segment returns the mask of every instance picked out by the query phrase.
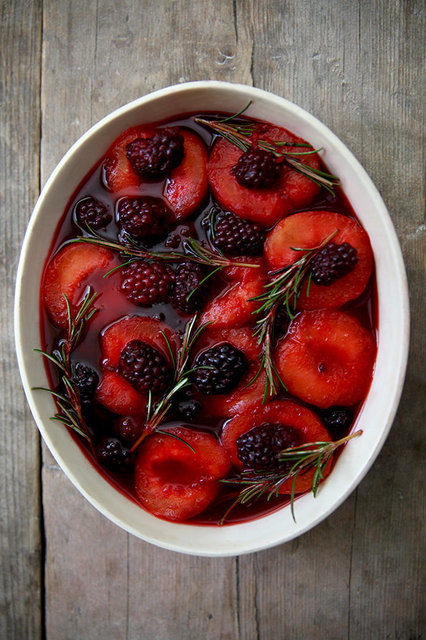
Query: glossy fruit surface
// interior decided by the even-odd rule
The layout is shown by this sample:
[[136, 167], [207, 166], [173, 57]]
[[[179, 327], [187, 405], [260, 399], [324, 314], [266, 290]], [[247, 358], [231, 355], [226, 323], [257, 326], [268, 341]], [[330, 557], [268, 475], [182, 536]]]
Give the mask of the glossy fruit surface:
[[[182, 219], [193, 213], [196, 208], [200, 206], [207, 193], [208, 186], [206, 165], [207, 159], [207, 153], [204, 144], [197, 134], [187, 129], [177, 128], [178, 133], [183, 137], [184, 151], [184, 156], [179, 165], [168, 173], [164, 188], [163, 195], [173, 214], [176, 219]], [[135, 172], [127, 156], [127, 147], [136, 140], [151, 138], [158, 132], [155, 127], [133, 127], [122, 134], [114, 143], [108, 153], [104, 162], [105, 179], [108, 186], [113, 192], [122, 194], [126, 191], [136, 192], [144, 178]]]
[[176, 219], [181, 220], [186, 218], [192, 214], [197, 208], [201, 206], [207, 195], [208, 184], [206, 164], [207, 162], [207, 151], [201, 139], [194, 133], [186, 129], [181, 131], [184, 138], [185, 155], [183, 160], [179, 166], [170, 173], [164, 193], [165, 198], [173, 212]]
[[145, 197], [127, 197], [119, 199], [117, 205], [117, 221], [120, 228], [134, 239], [151, 243], [164, 237], [167, 232], [167, 227], [170, 222], [171, 213], [160, 198]]
[[201, 316], [201, 323], [210, 322], [212, 327], [220, 328], [244, 326], [252, 321], [254, 312], [258, 305], [252, 299], [262, 293], [266, 278], [265, 271], [261, 260], [250, 259], [258, 267], [228, 267], [224, 271], [225, 286], [217, 297], [207, 304]]
[[145, 262], [143, 261], [132, 262], [121, 270], [122, 281], [121, 286], [121, 290], [128, 299], [141, 306], [148, 306], [158, 303], [168, 301], [172, 287], [174, 278], [173, 271], [164, 262], [158, 261]]
[[66, 246], [57, 253], [47, 267], [42, 291], [44, 305], [50, 317], [55, 324], [63, 328], [67, 326], [67, 306], [64, 296], [66, 296], [71, 306], [75, 306], [82, 295], [85, 287], [90, 283], [90, 276], [96, 272], [101, 272], [105, 273], [115, 265], [115, 257], [109, 250], [96, 246], [76, 243]]
[[365, 395], [371, 383], [376, 347], [369, 331], [363, 327], [355, 317], [339, 310], [305, 311], [297, 316], [290, 326], [287, 336], [281, 339], [277, 346], [276, 355], [277, 370], [290, 393], [303, 400], [321, 408], [325, 408], [335, 405], [350, 406], [360, 401]]
[[147, 394], [142, 395], [121, 375], [113, 371], [104, 371], [101, 378], [96, 394], [96, 401], [111, 412], [120, 415], [127, 416], [142, 415], [146, 413], [147, 403], [148, 398]]
[[308, 295], [306, 281], [303, 287], [298, 303], [298, 309], [317, 309], [325, 307], [339, 307], [362, 294], [366, 287], [372, 271], [373, 258], [369, 239], [366, 233], [355, 220], [338, 213], [326, 211], [308, 211], [290, 216], [278, 223], [268, 236], [265, 245], [265, 255], [269, 268], [274, 271], [287, 266], [300, 259], [303, 253], [294, 249], [310, 249], [318, 245], [331, 234], [338, 231], [332, 239], [333, 244], [341, 245], [346, 242], [357, 250], [357, 262], [352, 271], [338, 279], [327, 287], [318, 285], [311, 281]]
[[[219, 138], [215, 143], [209, 158], [208, 167], [208, 175], [211, 188], [216, 198], [223, 208], [244, 218], [258, 222], [266, 227], [270, 226], [275, 223], [281, 218], [291, 213], [298, 208], [307, 206], [319, 192], [319, 188], [309, 179], [282, 163], [279, 177], [273, 185], [267, 188], [258, 189], [248, 188], [239, 184], [232, 171], [242, 154], [241, 150], [223, 138]], [[281, 142], [295, 142], [299, 143], [304, 142], [284, 129], [272, 126], [268, 126], [259, 133], [259, 137]], [[304, 163], [315, 168], [319, 168], [319, 158], [315, 155], [305, 156]], [[288, 150], [301, 151], [300, 147], [287, 147]]]
[[176, 427], [168, 430], [171, 435], [160, 434], [151, 436], [141, 445], [135, 468], [135, 485], [137, 494], [143, 505], [154, 514], [173, 520], [185, 520], [202, 512], [215, 498], [219, 490], [219, 484], [217, 480], [225, 476], [230, 467], [228, 457], [216, 439], [209, 434], [182, 427]]
[[[285, 400], [283, 401], [275, 401], [263, 406], [259, 404], [256, 409], [231, 418], [224, 426], [221, 437], [221, 442], [228, 453], [233, 464], [239, 468], [243, 468], [243, 464], [238, 456], [237, 441], [240, 436], [253, 428], [268, 424], [278, 423], [292, 428], [297, 432], [301, 444], [312, 442], [330, 442], [331, 438], [321, 421], [312, 411], [292, 401]], [[301, 493], [312, 488], [313, 470], [297, 477], [295, 485], [295, 493]], [[292, 481], [288, 480], [280, 487], [279, 494], [290, 494]], [[325, 476], [330, 472], [330, 465], [328, 465]]]

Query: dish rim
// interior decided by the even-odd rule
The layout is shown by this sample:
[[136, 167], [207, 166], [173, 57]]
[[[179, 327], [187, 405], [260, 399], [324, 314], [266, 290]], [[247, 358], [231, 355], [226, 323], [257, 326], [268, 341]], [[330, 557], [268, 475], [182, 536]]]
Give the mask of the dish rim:
[[[125, 530], [153, 544], [171, 550], [200, 556], [221, 557], [239, 555], [259, 551], [291, 540], [317, 525], [340, 506], [363, 479], [378, 455], [391, 428], [398, 406], [402, 391], [408, 357], [409, 335], [409, 319], [408, 288], [401, 250], [390, 216], [378, 191], [371, 179], [355, 157], [338, 137], [313, 115], [286, 99], [266, 91], [249, 86], [218, 81], [201, 81], [174, 85], [152, 92], [116, 109], [91, 127], [73, 144], [53, 171], [46, 183], [36, 203], [25, 234], [18, 265], [16, 284], [14, 314], [15, 340], [19, 369], [25, 392], [32, 414], [43, 438], [61, 468], [74, 485], [97, 510]], [[183, 540], [177, 541], [172, 532], [168, 541], [158, 539], [137, 530], [99, 499], [94, 491], [86, 489], [68, 462], [66, 453], [58, 451], [39, 409], [40, 400], [35, 398], [23, 346], [25, 342], [23, 319], [25, 308], [23, 285], [35, 227], [43, 213], [45, 202], [61, 173], [66, 170], [70, 161], [81, 148], [109, 123], [117, 121], [152, 101], [193, 90], [222, 91], [245, 95], [249, 98], [267, 100], [286, 112], [290, 112], [298, 120], [315, 128], [319, 135], [327, 139], [327, 151], [333, 150], [348, 160], [358, 179], [364, 184], [372, 199], [377, 215], [387, 234], [386, 245], [393, 258], [397, 278], [394, 282], [394, 296], [400, 300], [399, 315], [400, 341], [397, 353], [397, 371], [391, 403], [387, 408], [387, 415], [374, 448], [361, 466], [350, 484], [333, 500], [311, 519], [302, 517], [302, 524], [281, 537], [277, 536], [262, 542], [250, 543], [242, 535], [239, 546], [222, 533], [216, 536], [220, 541], [217, 545], [194, 548], [194, 543], [185, 541], [195, 529], [199, 534], [204, 528], [223, 533], [237, 528], [246, 529], [257, 522], [275, 521], [284, 510], [282, 509], [247, 523], [228, 525], [224, 527], [171, 523], [160, 519], [164, 527], [187, 531], [188, 535], [177, 536]], [[320, 507], [324, 501], [322, 497], [326, 492], [320, 491], [315, 503]], [[114, 492], [113, 487], [91, 466], [98, 476]], [[58, 216], [55, 223], [55, 229], [59, 220]], [[303, 498], [313, 497], [309, 494]]]

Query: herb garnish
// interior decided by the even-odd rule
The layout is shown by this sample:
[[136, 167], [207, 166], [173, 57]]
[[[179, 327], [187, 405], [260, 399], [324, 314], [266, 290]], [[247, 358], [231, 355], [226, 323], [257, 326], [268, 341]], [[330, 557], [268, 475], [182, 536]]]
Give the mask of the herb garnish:
[[[322, 149], [314, 149], [307, 143], [299, 143], [267, 140], [259, 137], [257, 130], [257, 123], [253, 121], [237, 120], [252, 104], [251, 100], [244, 108], [234, 115], [220, 119], [210, 119], [195, 117], [194, 122], [207, 127], [245, 152], [252, 148], [259, 148], [274, 154], [278, 162], [283, 162], [312, 181], [319, 186], [323, 186], [328, 191], [333, 194], [333, 188], [340, 184], [340, 180], [335, 176], [307, 165], [300, 161], [296, 156], [308, 156], [318, 152]], [[309, 151], [286, 151], [285, 147], [296, 147], [309, 148]]]
[[[43, 387], [35, 387], [32, 389], [47, 391], [55, 397], [60, 412], [50, 419], [59, 421], [76, 432], [89, 443], [92, 453], [96, 455], [90, 433], [83, 416], [79, 392], [73, 380], [74, 370], [70, 357], [72, 352], [79, 344], [85, 325], [97, 310], [93, 305], [97, 295], [90, 288], [77, 308], [74, 317], [67, 296], [63, 294], [66, 302], [68, 321], [67, 334], [65, 338], [60, 341], [58, 348], [50, 354], [40, 349], [34, 349], [52, 362], [61, 372], [60, 382], [64, 389], [64, 393]], [[201, 333], [211, 322], [196, 327], [198, 317], [196, 313], [186, 326], [181, 347], [176, 358], [167, 336], [162, 332], [163, 338], [165, 339], [174, 370], [172, 386], [157, 403], [153, 404], [151, 390], [148, 394], [147, 414], [143, 432], [130, 449], [131, 453], [139, 446], [146, 436], [155, 431], [180, 439], [172, 433], [162, 431], [158, 428], [164, 421], [172, 406], [171, 401], [175, 395], [191, 383], [190, 375], [194, 369], [187, 369], [191, 350]]]
[[62, 423], [76, 432], [88, 442], [94, 456], [95, 452], [89, 430], [83, 417], [79, 392], [73, 380], [75, 371], [70, 358], [72, 351], [79, 345], [85, 326], [97, 310], [93, 305], [97, 295], [89, 288], [83, 299], [76, 308], [74, 317], [67, 296], [63, 294], [66, 305], [68, 320], [67, 332], [65, 338], [61, 339], [57, 348], [51, 354], [39, 349], [34, 349], [52, 362], [60, 370], [60, 384], [65, 391], [61, 392], [42, 387], [36, 387], [32, 389], [46, 391], [52, 394], [55, 398], [60, 411], [51, 418]]
[[259, 345], [263, 345], [263, 351], [259, 368], [255, 376], [249, 384], [255, 381], [264, 368], [266, 376], [263, 403], [265, 403], [268, 397], [273, 397], [277, 394], [279, 385], [285, 386], [280, 377], [274, 363], [272, 351], [274, 342], [274, 329], [276, 313], [280, 307], [284, 308], [290, 319], [294, 318], [298, 299], [302, 290], [302, 286], [307, 276], [307, 295], [309, 295], [309, 288], [311, 279], [310, 266], [315, 257], [337, 234], [339, 230], [335, 230], [318, 245], [310, 249], [291, 247], [293, 251], [304, 252], [303, 256], [295, 262], [272, 273], [273, 280], [265, 285], [263, 294], [250, 299], [261, 304], [253, 313], [262, 314], [260, 319], [256, 321], [253, 335], [257, 337]]
[[162, 431], [157, 427], [163, 423], [172, 406], [172, 398], [178, 393], [191, 384], [190, 375], [194, 369], [192, 368], [188, 369], [188, 363], [193, 346], [201, 334], [210, 322], [205, 323], [197, 327], [196, 325], [198, 318], [196, 313], [191, 320], [186, 325], [181, 347], [179, 350], [176, 358], [167, 336], [162, 331], [162, 335], [166, 342], [173, 368], [173, 381], [170, 390], [153, 406], [151, 390], [149, 391], [148, 400], [147, 414], [143, 431], [140, 436], [130, 449], [133, 452], [142, 442], [147, 436], [155, 430], [158, 433], [164, 433], [176, 438], [174, 434]]
[[82, 243], [95, 245], [103, 247], [119, 253], [131, 259], [139, 259], [148, 261], [157, 259], [172, 262], [178, 262], [192, 261], [203, 265], [217, 268], [217, 270], [227, 267], [246, 267], [259, 268], [258, 264], [234, 261], [227, 258], [219, 251], [212, 251], [203, 246], [200, 242], [192, 238], [189, 238], [183, 242], [184, 253], [173, 251], [152, 251], [142, 248], [133, 241], [127, 234], [126, 237], [130, 244], [125, 245], [115, 242], [96, 233], [93, 229], [89, 228], [88, 235], [73, 238], [64, 244]]
[[320, 482], [323, 478], [326, 467], [331, 457], [337, 449], [354, 438], [362, 435], [363, 431], [360, 429], [355, 432], [335, 442], [318, 442], [308, 443], [281, 451], [278, 457], [279, 462], [287, 462], [291, 465], [289, 471], [271, 470], [246, 470], [231, 478], [219, 480], [220, 482], [243, 487], [235, 500], [227, 510], [220, 523], [223, 524], [230, 512], [239, 504], [246, 504], [265, 496], [268, 502], [273, 496], [278, 497], [280, 487], [288, 480], [292, 479], [290, 498], [292, 515], [295, 522], [294, 506], [295, 488], [297, 477], [315, 469], [312, 482], [312, 492], [315, 498], [318, 492]]

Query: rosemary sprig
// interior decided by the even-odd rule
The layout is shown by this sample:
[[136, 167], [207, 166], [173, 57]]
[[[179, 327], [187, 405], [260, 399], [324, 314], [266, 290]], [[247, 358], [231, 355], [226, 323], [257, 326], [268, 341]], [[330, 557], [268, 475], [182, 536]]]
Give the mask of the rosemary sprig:
[[362, 435], [363, 431], [359, 430], [335, 442], [319, 442], [307, 443], [300, 446], [281, 451], [278, 460], [282, 462], [287, 462], [291, 465], [289, 471], [263, 470], [246, 470], [231, 478], [221, 480], [222, 483], [239, 486], [243, 486], [234, 502], [230, 506], [221, 520], [222, 525], [230, 512], [239, 504], [243, 505], [266, 496], [267, 502], [274, 496], [278, 496], [280, 487], [292, 478], [292, 484], [290, 496], [292, 518], [296, 522], [294, 511], [295, 486], [298, 477], [313, 469], [312, 492], [316, 498], [320, 483], [323, 478], [326, 467], [331, 457], [337, 449], [354, 438]]
[[232, 261], [227, 258], [219, 251], [213, 251], [207, 248], [193, 238], [190, 238], [184, 242], [185, 258], [189, 258], [193, 261], [201, 264], [218, 267], [218, 268], [231, 267], [241, 267], [258, 268], [259, 264], [243, 262]]
[[[155, 430], [158, 432], [158, 426], [164, 423], [166, 417], [170, 410], [172, 405], [171, 401], [175, 395], [191, 384], [190, 375], [194, 369], [187, 369], [192, 348], [202, 332], [211, 322], [205, 323], [197, 327], [198, 314], [195, 314], [191, 320], [186, 325], [181, 347], [176, 358], [166, 334], [162, 333], [167, 345], [173, 367], [173, 381], [170, 390], [154, 405], [152, 401], [152, 395], [149, 391], [148, 399], [147, 414], [143, 431], [140, 436], [131, 448], [131, 452], [135, 451], [145, 438]], [[168, 432], [164, 432], [171, 436]]]
[[[150, 261], [157, 259], [173, 262], [183, 262], [189, 260], [207, 266], [219, 269], [227, 267], [247, 267], [258, 268], [258, 264], [234, 261], [230, 260], [217, 251], [212, 251], [203, 246], [200, 242], [192, 238], [189, 238], [183, 242], [184, 253], [173, 251], [169, 252], [163, 251], [151, 251], [141, 247], [136, 244], [129, 238], [130, 245], [123, 245], [101, 236], [92, 229], [89, 229], [89, 233], [84, 236], [79, 236], [71, 239], [66, 244], [82, 243], [91, 244], [103, 247], [119, 253], [131, 259], [138, 259]], [[109, 272], [110, 273], [125, 265], [119, 265]]]
[[76, 237], [68, 241], [68, 244], [79, 243], [92, 244], [103, 247], [126, 256], [128, 260], [114, 267], [104, 274], [104, 278], [121, 269], [128, 265], [133, 261], [142, 260], [149, 262], [156, 259], [163, 260], [170, 262], [178, 262], [191, 261], [211, 268], [211, 270], [187, 296], [187, 302], [202, 285], [219, 271], [227, 267], [246, 267], [259, 268], [258, 264], [234, 261], [228, 259], [221, 252], [210, 250], [193, 238], [189, 238], [183, 242], [184, 253], [180, 253], [175, 251], [168, 252], [164, 251], [150, 251], [140, 247], [128, 236], [130, 245], [124, 245], [110, 240], [99, 235], [92, 229], [88, 226], [88, 235]]
[[[333, 194], [333, 188], [341, 183], [339, 179], [331, 174], [309, 166], [300, 161], [297, 157], [315, 154], [322, 149], [313, 149], [308, 143], [296, 143], [281, 141], [274, 141], [258, 137], [257, 123], [250, 121], [238, 120], [239, 116], [247, 110], [251, 103], [251, 101], [244, 108], [234, 115], [221, 119], [194, 118], [195, 122], [212, 130], [236, 146], [244, 152], [251, 148], [256, 147], [273, 153], [278, 162], [283, 162], [298, 172], [304, 175], [318, 185], [323, 187]], [[285, 147], [298, 147], [309, 148], [308, 151], [285, 150]]]
[[94, 448], [88, 428], [82, 414], [82, 410], [79, 392], [73, 381], [74, 375], [74, 369], [71, 362], [70, 355], [80, 342], [85, 326], [97, 310], [94, 306], [94, 302], [97, 296], [90, 287], [73, 315], [69, 301], [64, 293], [68, 319], [68, 323], [66, 336], [59, 343], [58, 347], [50, 354], [40, 349], [34, 349], [52, 362], [60, 370], [60, 382], [65, 391], [61, 392], [42, 387], [37, 387], [33, 389], [46, 391], [54, 396], [59, 410], [51, 419], [62, 423], [88, 441], [93, 454], [95, 454]]
[[249, 384], [256, 380], [264, 368], [266, 376], [263, 403], [268, 398], [276, 395], [280, 384], [285, 388], [276, 368], [273, 359], [274, 329], [276, 313], [280, 307], [284, 307], [290, 319], [294, 318], [297, 302], [301, 292], [304, 281], [308, 276], [308, 293], [311, 277], [310, 268], [313, 259], [335, 236], [338, 232], [337, 228], [333, 233], [329, 234], [320, 244], [310, 249], [302, 248], [291, 248], [295, 251], [305, 252], [301, 258], [289, 266], [272, 273], [272, 277], [276, 276], [274, 280], [265, 285], [263, 294], [250, 299], [261, 304], [253, 313], [262, 315], [255, 323], [253, 335], [257, 337], [259, 345], [263, 345], [263, 350], [258, 371]]
[[173, 262], [179, 261], [183, 255], [176, 252], [160, 252], [150, 251], [141, 247], [126, 233], [126, 238], [129, 243], [125, 245], [113, 241], [100, 235], [89, 226], [87, 235], [82, 236], [78, 236], [67, 241], [66, 244], [83, 243], [104, 247], [114, 252], [118, 252], [123, 255], [129, 258], [136, 258], [146, 260], [161, 259]]

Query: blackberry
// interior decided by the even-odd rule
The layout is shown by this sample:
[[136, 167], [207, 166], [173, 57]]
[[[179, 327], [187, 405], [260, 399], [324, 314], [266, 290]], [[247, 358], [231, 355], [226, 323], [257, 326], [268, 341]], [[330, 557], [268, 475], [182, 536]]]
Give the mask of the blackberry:
[[181, 243], [182, 237], [178, 234], [174, 233], [169, 236], [168, 237], [165, 241], [164, 245], [168, 248], [175, 249], [177, 249]]
[[79, 362], [77, 362], [74, 368], [74, 374], [72, 378], [72, 381], [77, 388], [80, 397], [80, 401], [83, 403], [89, 402], [93, 397], [99, 382], [99, 376], [93, 369]]
[[263, 228], [258, 224], [241, 218], [229, 212], [225, 213], [221, 212], [216, 218], [212, 235], [214, 245], [226, 255], [233, 256], [249, 255], [254, 256], [262, 253], [266, 234]]
[[279, 338], [286, 334], [288, 330], [290, 322], [290, 318], [286, 309], [283, 304], [280, 304], [277, 309], [275, 316], [274, 325], [274, 335], [275, 339]]
[[236, 165], [232, 167], [231, 171], [239, 184], [245, 187], [257, 189], [271, 187], [277, 179], [279, 174], [279, 166], [273, 153], [259, 148], [255, 149], [251, 148], [242, 154], [238, 160]]
[[148, 392], [150, 389], [154, 395], [163, 392], [167, 387], [171, 379], [171, 374], [170, 369], [163, 355], [156, 349], [140, 340], [135, 339], [131, 341], [125, 346], [120, 355], [119, 366], [119, 371], [128, 382], [139, 392]]
[[89, 226], [90, 228], [95, 229], [105, 227], [112, 221], [112, 216], [109, 212], [105, 204], [97, 200], [91, 196], [84, 198], [77, 203], [75, 209], [75, 214], [78, 224], [83, 227]]
[[131, 416], [127, 416], [119, 418], [114, 424], [113, 427], [114, 431], [117, 435], [122, 440], [127, 444], [132, 445], [137, 439], [140, 436], [144, 426], [144, 423]]
[[110, 437], [111, 438], [104, 438], [96, 449], [96, 451], [99, 461], [107, 467], [115, 471], [119, 471], [123, 472], [129, 470], [132, 462], [132, 456], [130, 450], [123, 445], [119, 439]]
[[206, 300], [208, 291], [208, 286], [202, 282], [206, 275], [201, 265], [193, 262], [183, 262], [177, 266], [174, 278], [174, 288], [172, 296], [172, 304], [180, 311], [184, 313], [193, 313], [199, 310], [204, 304]]
[[167, 301], [170, 293], [173, 281], [173, 272], [167, 265], [160, 261], [153, 262], [149, 263], [141, 261], [136, 261], [121, 269], [122, 277], [121, 290], [128, 299], [142, 306], [149, 306], [153, 304]]
[[238, 457], [246, 468], [255, 469], [276, 469], [282, 471], [286, 471], [289, 466], [289, 462], [280, 462], [278, 458], [279, 454], [282, 450], [299, 446], [301, 444], [299, 434], [295, 428], [279, 423], [265, 423], [242, 434], [236, 441]]
[[348, 243], [338, 245], [331, 243], [327, 244], [312, 260], [311, 265], [312, 280], [316, 285], [329, 286], [338, 279], [350, 273], [355, 267], [358, 261], [357, 250]]
[[167, 226], [171, 216], [169, 211], [161, 199], [145, 196], [143, 197], [137, 197], [121, 198], [118, 203], [117, 210], [117, 221], [119, 226], [133, 238], [146, 241], [156, 240], [165, 236], [167, 232]]
[[147, 179], [158, 180], [163, 178], [167, 175], [182, 162], [184, 155], [184, 140], [182, 135], [173, 129], [166, 128], [159, 131], [151, 137], [143, 139], [139, 138], [127, 145], [126, 149], [127, 155], [134, 172], [142, 177]]
[[202, 353], [197, 359], [195, 363], [194, 381], [200, 392], [206, 395], [213, 395], [227, 393], [236, 387], [247, 370], [248, 364], [244, 353], [229, 343], [225, 342], [215, 346]]
[[196, 418], [199, 413], [201, 408], [201, 404], [197, 400], [193, 399], [186, 399], [188, 400], [183, 400], [178, 403], [177, 408], [180, 415], [182, 417], [186, 420], [191, 421]]
[[330, 434], [334, 439], [338, 439], [346, 435], [352, 423], [353, 419], [352, 413], [345, 407], [334, 406], [320, 411], [320, 416], [325, 426], [330, 433]]

